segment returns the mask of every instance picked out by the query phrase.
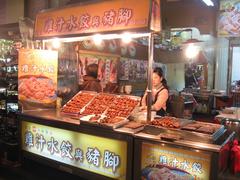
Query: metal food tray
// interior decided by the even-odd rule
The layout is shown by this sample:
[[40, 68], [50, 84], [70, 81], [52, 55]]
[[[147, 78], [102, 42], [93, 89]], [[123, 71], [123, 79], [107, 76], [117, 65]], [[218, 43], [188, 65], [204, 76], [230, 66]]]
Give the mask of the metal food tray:
[[134, 134], [135, 134], [143, 130], [144, 128], [144, 126], [142, 126], [138, 128], [132, 129], [133, 128], [129, 128], [122, 126], [124, 127], [121, 127], [114, 130], [116, 131], [125, 133]]
[[[80, 115], [83, 111], [84, 113], [85, 108], [90, 105], [93, 100], [100, 94], [104, 94], [112, 96], [116, 96], [116, 95], [108, 93], [96, 93], [95, 97], [92, 98], [90, 102], [89, 100], [89, 104], [88, 102], [80, 111]], [[108, 108], [109, 107], [107, 107], [102, 114], [98, 114], [101, 115], [105, 114], [105, 113]]]
[[[173, 129], [174, 130], [179, 129], [183, 127], [188, 124], [192, 123], [193, 121], [192, 120], [184, 119], [179, 118], [171, 117], [172, 118], [174, 119], [172, 120], [179, 121], [179, 123], [180, 127], [178, 128], [170, 128], [161, 126], [149, 125], [147, 126], [153, 126], [158, 128], [159, 126], [159, 128], [168, 129]], [[155, 118], [159, 118], [160, 122], [162, 117], [163, 118], [164, 117], [159, 116], [155, 116]]]
[[[78, 117], [84, 114], [81, 113], [91, 104], [91, 102], [99, 95], [101, 94], [99, 93], [97, 93], [92, 91], [81, 91], [79, 92], [63, 106], [63, 108], [69, 103], [70, 103], [73, 98], [76, 98], [74, 97], [80, 94], [78, 93], [89, 93], [94, 95], [94, 97], [84, 106], [79, 110], [79, 113], [69, 113], [61, 112], [61, 113], [72, 116], [77, 117]], [[140, 101], [141, 98], [136, 96], [124, 95], [119, 95], [107, 93], [100, 93], [102, 94], [104, 94], [116, 97], [116, 98], [121, 97], [126, 97], [136, 100]], [[110, 124], [106, 126], [113, 128], [117, 128], [121, 126], [123, 124], [119, 123], [121, 124]], [[83, 123], [85, 122], [89, 124], [97, 124], [97, 122], [95, 122], [89, 121], [85, 119], [81, 119], [81, 117], [80, 118], [80, 119]], [[98, 114], [101, 116], [105, 116], [105, 115], [107, 112], [109, 108], [109, 105], [102, 114]], [[122, 117], [122, 118], [126, 118], [127, 119], [130, 115], [132, 113], [128, 113], [130, 114], [126, 117]], [[84, 117], [88, 115], [86, 115], [82, 116]], [[136, 108], [135, 106], [134, 110]], [[125, 124], [124, 122], [123, 125]], [[102, 125], [105, 126], [107, 125]], [[89, 115], [91, 114], [87, 114]]]
[[[207, 134], [193, 131], [183, 130], [181, 128], [184, 124], [186, 125], [190, 123], [193, 123], [193, 121], [183, 119], [185, 122], [182, 123], [182, 125], [180, 123], [180, 128], [167, 128], [159, 126], [150, 125], [146, 125], [143, 131], [142, 132], [147, 134], [151, 134], [157, 136], [158, 136], [162, 133], [170, 133], [180, 135], [184, 140], [195, 141], [207, 143], [212, 143], [216, 142], [219, 137], [223, 135], [225, 131], [224, 126], [222, 126], [212, 134]], [[181, 119], [180, 119], [181, 122], [183, 120]], [[189, 122], [186, 122], [187, 120]]]
[[[140, 102], [141, 98], [141, 97], [129, 95], [114, 95], [118, 97], [116, 98], [121, 97], [126, 97], [136, 100]], [[124, 118], [129, 119], [129, 118], [136, 108], [139, 104], [138, 102], [138, 105], [136, 105], [126, 118], [125, 116]], [[110, 107], [108, 107], [104, 112], [103, 114], [105, 115]]]
[[123, 97], [127, 97], [135, 100], [139, 100], [140, 102], [141, 98], [142, 97], [130, 95], [124, 95], [126, 94], [122, 95], [118, 95], [116, 96]]
[[81, 124], [85, 124], [90, 125], [101, 127], [109, 129], [113, 129], [111, 130], [121, 127], [129, 122], [128, 118], [127, 120], [126, 118], [121, 121], [120, 121], [116, 123], [102, 123], [100, 122], [101, 118], [99, 120], [94, 122], [95, 121], [84, 121], [80, 119], [81, 120]]
[[100, 126], [109, 128], [114, 129], [118, 128], [128, 123], [130, 121], [127, 119], [125, 119], [116, 123], [110, 124], [112, 123], [107, 124], [109, 123], [98, 123]]
[[82, 93], [86, 93], [94, 95], [92, 99], [85, 105], [82, 107], [82, 109], [80, 109], [78, 113], [72, 113], [68, 112], [70, 113], [63, 112], [61, 111], [62, 114], [70, 115], [71, 116], [75, 116], [75, 117], [80, 115], [81, 110], [87, 106], [92, 100], [96, 97], [97, 93], [93, 91], [80, 91], [72, 97], [61, 109], [62, 109], [66, 106], [68, 106], [66, 105], [72, 101], [72, 99], [73, 99], [77, 96]]
[[190, 124], [194, 123], [206, 125], [215, 126], [219, 126], [219, 128], [215, 130], [216, 131], [212, 134], [202, 133], [197, 131], [191, 130], [193, 131], [181, 129], [183, 131], [188, 131], [194, 133], [209, 136], [207, 137], [211, 139], [215, 142], [224, 132], [225, 128], [223, 125], [208, 123], [204, 122], [192, 121]]

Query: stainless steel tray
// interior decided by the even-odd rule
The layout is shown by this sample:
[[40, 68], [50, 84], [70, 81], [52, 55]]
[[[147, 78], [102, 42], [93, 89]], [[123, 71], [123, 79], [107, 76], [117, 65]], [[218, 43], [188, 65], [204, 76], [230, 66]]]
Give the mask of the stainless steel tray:
[[100, 126], [105, 127], [109, 127], [113, 129], [119, 128], [120, 127], [128, 123], [130, 121], [127, 119], [125, 119], [116, 123], [107, 123], [109, 124], [103, 123], [98, 123]]
[[[141, 98], [137, 96], [123, 95], [115, 95], [116, 97], [115, 101], [118, 99], [116, 98], [126, 97], [140, 102], [140, 100]], [[137, 105], [138, 107], [139, 103], [138, 103], [128, 115], [129, 116], [124, 117], [127, 118], [129, 118], [130, 114], [133, 112]], [[108, 111], [109, 110], [111, 105], [104, 111], [104, 113], [102, 114], [106, 115]]]
[[[208, 138], [214, 141], [214, 142], [224, 133], [225, 127], [222, 125], [210, 123], [196, 121], [192, 121], [192, 122], [188, 124], [195, 123], [196, 123], [200, 125], [211, 126], [216, 126], [217, 128], [214, 133], [210, 134], [203, 133], [195, 131], [190, 131], [192, 133], [199, 134], [203, 135], [201, 134], [208, 136]], [[183, 131], [189, 131], [189, 130], [180, 129]]]
[[124, 133], [129, 134], [135, 134], [143, 130], [144, 128], [144, 126], [143, 126], [139, 128], [134, 129], [128, 128], [127, 128], [123, 126], [124, 127], [121, 127], [114, 129], [115, 131]]
[[[87, 108], [91, 106], [91, 104], [94, 100], [94, 99], [100, 95], [104, 95], [105, 94], [110, 96], [114, 96], [112, 97], [116, 96], [114, 94], [104, 93], [97, 93], [95, 97], [85, 106], [81, 109], [80, 114], [82, 114], [85, 110]], [[108, 107], [106, 107], [106, 108], [102, 114], [104, 114], [106, 110]], [[101, 115], [100, 113], [99, 115]]]
[[[147, 126], [151, 126], [164, 129], [169, 129], [176, 130], [181, 128], [188, 124], [192, 123], [193, 121], [192, 120], [184, 119], [176, 118], [172, 117], [174, 121], [175, 120], [178, 120], [179, 122], [180, 127], [178, 128], [170, 128], [161, 126], [149, 125]], [[161, 121], [161, 117], [162, 118], [164, 117], [156, 116], [155, 117], [155, 121], [157, 117], [158, 119], [159, 117], [159, 121]]]
[[[146, 125], [142, 133], [150, 134], [156, 136], [156, 137], [160, 135], [162, 134], [160, 133], [168, 133], [178, 135], [182, 137], [182, 139], [190, 141], [194, 141], [206, 143], [212, 143], [216, 142], [219, 137], [224, 134], [225, 128], [224, 130], [224, 126], [222, 126], [214, 133], [210, 135], [211, 134], [206, 134], [198, 132], [184, 130], [180, 129], [181, 128], [181, 124], [179, 130], [176, 128], [167, 128], [150, 125]], [[190, 122], [187, 123], [187, 124], [192, 122], [194, 121], [185, 120]]]
[[100, 119], [97, 121], [89, 121], [81, 120], [80, 118], [81, 124], [85, 124], [89, 125], [96, 126], [109, 129], [113, 129], [112, 130], [123, 126], [129, 122], [129, 120], [128, 119], [124, 119], [121, 121], [114, 123], [102, 123], [101, 124]]
[[[86, 109], [86, 108], [90, 107], [92, 102], [93, 102], [95, 98], [102, 94], [106, 94], [106, 95], [114, 97], [115, 99], [114, 98], [111, 104], [110, 102], [106, 108], [107, 109], [103, 109], [104, 111], [97, 115], [105, 116], [107, 112], [112, 103], [119, 97], [127, 97], [135, 100], [140, 101], [140, 97], [135, 96], [123, 95], [119, 95], [107, 93], [98, 93], [91, 91], [80, 91], [70, 100], [62, 107], [64, 108], [69, 103], [78, 95], [81, 93], [88, 93], [94, 95], [92, 99], [80, 109], [78, 113], [72, 113], [60, 112], [62, 113], [70, 116], [79, 117], [81, 121], [83, 121], [87, 123], [96, 123], [94, 122], [88, 121], [88, 120], [84, 118], [84, 116], [90, 115], [92, 114], [83, 114], [83, 113]], [[112, 125], [112, 127], [117, 128], [116, 125]], [[128, 118], [131, 112], [130, 112], [127, 117], [123, 117], [125, 118]], [[92, 115], [95, 115], [93, 112]], [[83, 118], [82, 117], [83, 115]]]
[[68, 105], [74, 98], [80, 94], [85, 93], [91, 94], [94, 95], [92, 99], [80, 109], [78, 113], [63, 112], [61, 111], [62, 114], [70, 115], [71, 116], [75, 116], [75, 117], [80, 115], [81, 110], [86, 106], [96, 97], [97, 93], [93, 91], [80, 91], [72, 97], [61, 109], [62, 109]]

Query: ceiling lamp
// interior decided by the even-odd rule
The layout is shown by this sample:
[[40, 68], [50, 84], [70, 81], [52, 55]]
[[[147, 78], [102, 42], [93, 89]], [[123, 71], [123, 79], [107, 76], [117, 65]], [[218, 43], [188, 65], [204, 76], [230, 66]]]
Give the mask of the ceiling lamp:
[[185, 52], [186, 57], [190, 59], [192, 59], [196, 57], [199, 53], [200, 50], [199, 47], [198, 47], [193, 44], [189, 44], [186, 49]]
[[214, 2], [213, 4], [212, 0], [201, 0], [208, 6], [214, 6]]
[[196, 39], [190, 38], [192, 39], [189, 39], [182, 43], [183, 45], [186, 44], [199, 43], [203, 42], [203, 41]]
[[191, 38], [182, 43], [183, 45], [187, 44], [198, 43], [203, 42], [203, 41], [193, 38], [192, 32], [193, 34], [192, 30], [193, 31], [192, 29], [185, 29], [180, 32], [180, 33], [185, 32], [190, 32], [191, 34]]

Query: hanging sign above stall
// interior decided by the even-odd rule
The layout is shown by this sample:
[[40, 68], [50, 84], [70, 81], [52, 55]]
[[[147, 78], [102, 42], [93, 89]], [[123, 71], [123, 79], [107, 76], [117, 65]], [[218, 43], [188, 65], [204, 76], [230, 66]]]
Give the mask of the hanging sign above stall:
[[240, 16], [240, 0], [221, 0], [220, 3], [220, 10], [218, 20], [218, 36], [225, 37], [239, 37], [240, 35], [240, 20], [239, 22]]
[[35, 38], [42, 38], [72, 35], [86, 34], [100, 32], [109, 32], [125, 30], [139, 30], [139, 29], [147, 31], [151, 30], [156, 31], [160, 31], [160, 0], [141, 0], [141, 4], [138, 0], [116, 0], [112, 1], [105, 1], [99, 2], [92, 4], [85, 4], [77, 6], [65, 8], [54, 10], [45, 11], [38, 14], [36, 18], [35, 29]]

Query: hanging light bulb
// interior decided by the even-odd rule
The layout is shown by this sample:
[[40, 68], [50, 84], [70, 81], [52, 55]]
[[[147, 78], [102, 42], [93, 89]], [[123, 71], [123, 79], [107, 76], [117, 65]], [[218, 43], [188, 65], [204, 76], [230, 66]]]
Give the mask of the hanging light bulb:
[[103, 40], [102, 36], [99, 34], [97, 34], [93, 36], [93, 40], [96, 46], [97, 45], [101, 45], [101, 44]]
[[52, 46], [55, 50], [56, 49], [60, 48], [61, 44], [59, 39], [57, 38], [56, 38], [52, 40]]
[[186, 47], [186, 52], [185, 53], [187, 54], [185, 54], [187, 58], [191, 59], [195, 58], [198, 54], [199, 52], [199, 48], [191, 43]]
[[129, 33], [124, 33], [122, 36], [122, 42], [126, 44], [130, 43], [132, 41], [131, 34]]

